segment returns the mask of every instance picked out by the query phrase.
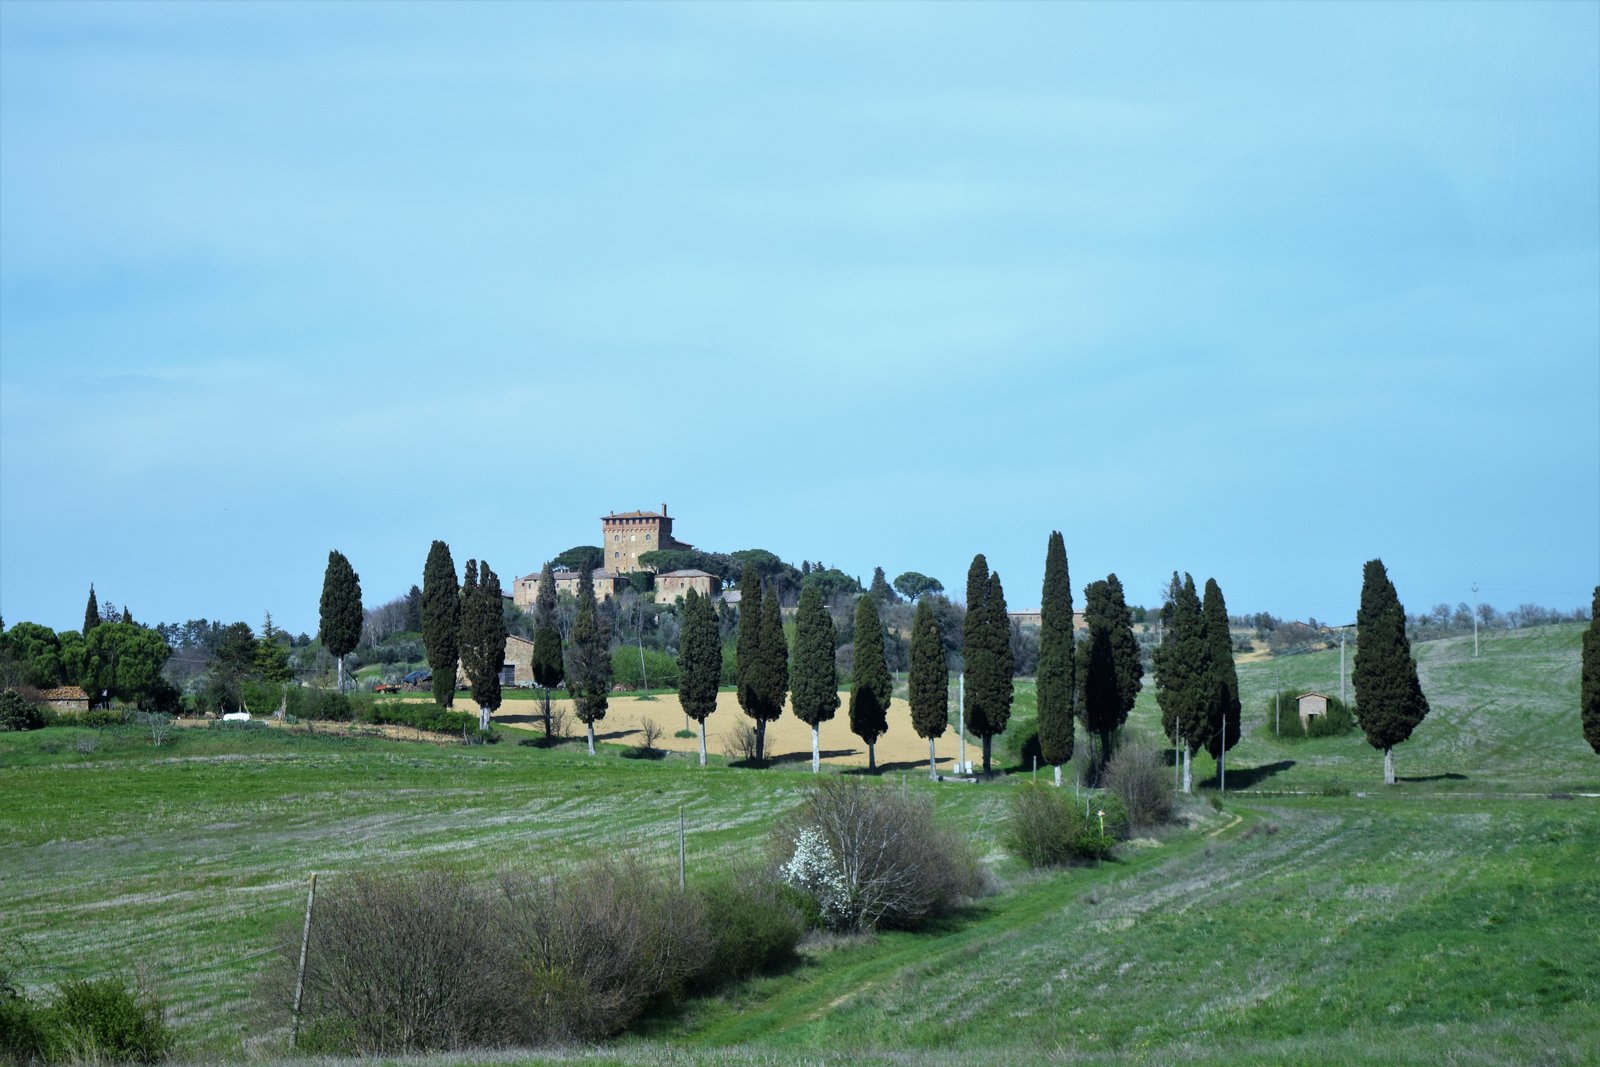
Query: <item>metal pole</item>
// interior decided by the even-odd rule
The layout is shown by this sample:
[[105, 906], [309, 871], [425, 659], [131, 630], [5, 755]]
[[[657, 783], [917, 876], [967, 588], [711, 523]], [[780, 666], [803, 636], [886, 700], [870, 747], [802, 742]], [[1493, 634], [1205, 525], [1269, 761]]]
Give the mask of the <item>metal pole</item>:
[[312, 922], [317, 876], [314, 871], [310, 876], [310, 881], [303, 930], [302, 941], [297, 971], [297, 978], [293, 1006], [293, 1021], [291, 1035], [291, 1047], [295, 1047], [300, 1024], [304, 977], [307, 958], [309, 935]]
[[681, 804], [678, 816], [679, 888], [681, 893], [686, 890], [686, 865], [685, 824], [683, 810]]

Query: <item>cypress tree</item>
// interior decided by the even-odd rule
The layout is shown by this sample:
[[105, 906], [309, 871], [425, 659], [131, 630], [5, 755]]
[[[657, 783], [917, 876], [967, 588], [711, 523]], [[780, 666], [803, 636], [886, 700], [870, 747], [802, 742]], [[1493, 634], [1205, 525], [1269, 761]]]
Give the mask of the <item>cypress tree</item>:
[[813, 583], [803, 585], [796, 620], [796, 637], [792, 676], [792, 703], [796, 717], [811, 728], [813, 772], [820, 772], [819, 724], [833, 718], [840, 704], [835, 668], [834, 650], [836, 636], [834, 624], [824, 605], [820, 589]]
[[984, 772], [991, 773], [992, 738], [1004, 732], [1009, 720], [1014, 690], [1013, 676], [1014, 660], [1011, 645], [1010, 621], [1000, 576], [996, 570], [989, 574], [987, 594], [984, 603], [984, 628], [991, 651], [991, 673], [988, 680], [983, 719], [972, 729], [982, 737]]
[[1041, 754], [1046, 762], [1055, 766], [1056, 782], [1060, 783], [1061, 765], [1071, 760], [1074, 747], [1074, 702], [1077, 687], [1075, 666], [1072, 594], [1063, 535], [1053, 531], [1048, 539], [1041, 604], [1040, 650], [1037, 671], [1037, 721]]
[[1217, 582], [1208, 578], [1205, 588], [1202, 611], [1207, 658], [1207, 687], [1204, 695], [1207, 703], [1208, 716], [1206, 748], [1218, 765], [1219, 785], [1225, 790], [1225, 752], [1237, 743], [1241, 734], [1239, 688], [1228, 625], [1228, 615], [1223, 595]]
[[485, 561], [468, 560], [462, 592], [461, 631], [460, 649], [462, 665], [468, 677], [474, 701], [479, 705], [480, 729], [489, 730], [492, 713], [500, 705], [502, 697], [500, 677], [505, 655], [506, 635], [500, 580]]
[[692, 587], [686, 595], [683, 606], [683, 619], [679, 642], [679, 700], [685, 714], [699, 724], [700, 765], [706, 765], [706, 720], [716, 707], [721, 668], [720, 628], [709, 599], [703, 598]]
[[552, 734], [551, 690], [562, 683], [564, 675], [563, 652], [557, 616], [557, 595], [552, 565], [547, 562], [542, 569], [535, 604], [534, 618], [535, 628], [532, 667], [534, 682], [541, 688], [545, 734], [548, 742]]
[[969, 567], [966, 584], [966, 597], [965, 610], [970, 613], [987, 597], [989, 573], [986, 558], [980, 552], [974, 558]]
[[884, 633], [875, 597], [866, 593], [858, 598], [854, 621], [854, 639], [851, 696], [849, 710], [851, 730], [867, 744], [869, 755], [869, 770], [876, 770], [875, 743], [888, 730], [887, 714], [892, 692], [892, 678], [888, 669], [884, 648]]
[[443, 540], [433, 540], [425, 563], [420, 611], [422, 639], [432, 674], [432, 694], [440, 707], [449, 708], [453, 705], [458, 661], [461, 620], [459, 588], [453, 559], [448, 545]]
[[1094, 759], [1094, 781], [1098, 781], [1110, 748], [1110, 737], [1123, 722], [1122, 699], [1117, 690], [1117, 660], [1112, 652], [1112, 609], [1110, 605], [1110, 583], [1103, 580], [1085, 585], [1083, 592], [1083, 621], [1089, 628], [1078, 650], [1078, 680], [1082, 686], [1080, 700], [1083, 716], [1083, 728], [1099, 740], [1099, 752]]
[[772, 589], [763, 597], [760, 636], [760, 651], [761, 667], [759, 672], [761, 691], [758, 707], [761, 713], [757, 719], [757, 761], [765, 761], [765, 736], [767, 724], [780, 718], [785, 706], [789, 688], [789, 675], [788, 648], [783, 626], [778, 590]]
[[929, 742], [930, 779], [937, 780], [935, 742], [945, 731], [948, 721], [948, 699], [949, 681], [943, 646], [943, 639], [937, 616], [928, 600], [924, 599], [917, 604], [913, 622], [910, 652], [909, 693], [912, 724], [915, 732]]
[[592, 573], [587, 570], [579, 570], [577, 612], [571, 629], [569, 659], [566, 672], [569, 691], [574, 699], [576, 717], [586, 725], [589, 754], [594, 755], [594, 723], [605, 717], [612, 680], [612, 663], [609, 651], [609, 634], [599, 614], [594, 591]]
[[1181, 751], [1183, 792], [1192, 792], [1191, 756], [1205, 736], [1209, 719], [1205, 694], [1208, 683], [1207, 656], [1200, 600], [1191, 576], [1186, 573], [1181, 583], [1174, 572], [1169, 601], [1163, 608], [1163, 640], [1156, 657], [1157, 699], [1162, 711], [1163, 730]]
[[1596, 752], [1600, 754], [1600, 586], [1596, 586], [1594, 591], [1590, 625], [1585, 631], [1582, 641], [1581, 694], [1581, 716], [1584, 736]]
[[92, 582], [86, 606], [82, 632], [86, 638], [90, 631], [100, 623], [99, 608], [97, 598]]
[[[1115, 573], [1110, 573], [1106, 580], [1108, 586], [1113, 658], [1116, 669], [1117, 688], [1120, 713], [1117, 728], [1121, 726], [1135, 705], [1137, 697], [1142, 688], [1143, 662], [1138, 639], [1134, 631], [1131, 613], [1126, 602], [1123, 586]], [[1102, 760], [1109, 754], [1102, 751]]]
[[1114, 734], [1124, 725], [1142, 687], [1142, 665], [1140, 649], [1120, 581], [1113, 572], [1104, 580], [1091, 583], [1085, 590], [1085, 619], [1088, 631], [1085, 640], [1078, 645], [1079, 711], [1087, 731], [1098, 740], [1093, 773], [1098, 781], [1111, 754]]
[[897, 603], [899, 599], [886, 578], [884, 570], [880, 565], [875, 570], [869, 588], [870, 594], [878, 598], [880, 602], [884, 604]]
[[1404, 609], [1380, 559], [1365, 563], [1360, 604], [1357, 615], [1357, 639], [1352, 674], [1357, 705], [1353, 712], [1370, 745], [1383, 751], [1385, 784], [1394, 784], [1392, 748], [1408, 739], [1430, 709], [1422, 690], [1406, 636]]
[[750, 709], [758, 698], [756, 690], [759, 671], [760, 627], [762, 591], [758, 574], [753, 565], [747, 564], [743, 568], [739, 586], [740, 595], [738, 627], [735, 650], [737, 679], [736, 684], [738, 702], [747, 714], [754, 716]]
[[406, 607], [405, 630], [414, 633], [420, 633], [422, 628], [421, 621], [422, 590], [414, 583], [406, 593]]
[[121, 622], [128, 625], [133, 625], [134, 621], [131, 615], [131, 610], [125, 603], [123, 610]]
[[344, 555], [335, 550], [330, 551], [320, 603], [319, 620], [319, 637], [325, 649], [338, 660], [338, 690], [344, 691], [344, 658], [359, 642], [363, 620], [359, 578]]
[[962, 619], [962, 661], [963, 687], [965, 694], [963, 715], [967, 731], [976, 734], [972, 725], [975, 713], [980, 716], [984, 715], [985, 690], [977, 680], [989, 678], [994, 669], [990, 654], [990, 647], [982, 635], [983, 625], [983, 607], [988, 591], [988, 570], [986, 558], [980, 553], [975, 555], [967, 573], [964, 612]]

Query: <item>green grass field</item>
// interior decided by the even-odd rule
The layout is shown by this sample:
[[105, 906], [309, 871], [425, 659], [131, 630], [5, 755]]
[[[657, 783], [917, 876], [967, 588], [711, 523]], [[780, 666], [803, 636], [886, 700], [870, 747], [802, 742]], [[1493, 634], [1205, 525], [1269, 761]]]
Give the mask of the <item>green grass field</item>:
[[[1287, 743], [1266, 735], [1263, 704], [1277, 682], [1273, 663], [1241, 665], [1246, 737], [1230, 755], [1229, 793], [1218, 810], [1199, 798], [1185, 807], [1185, 823], [1123, 847], [1116, 863], [1043, 875], [1025, 871], [997, 847], [1008, 784], [971, 786], [886, 775], [885, 787], [936, 791], [941, 817], [970, 831], [995, 875], [1000, 891], [939, 929], [816, 950], [799, 969], [648, 1018], [641, 1031], [599, 1049], [561, 1051], [561, 1059], [614, 1063], [1055, 1062], [1348, 1063], [1600, 1063], [1600, 799], [1549, 795], [1600, 793], [1600, 759], [1582, 741], [1577, 714], [1577, 625], [1494, 635], [1474, 660], [1470, 638], [1416, 647], [1433, 713], [1396, 753], [1399, 786], [1381, 786], [1381, 758], [1359, 736]], [[0, 930], [19, 977], [35, 989], [62, 978], [143, 969], [156, 979], [185, 1038], [181, 1060], [280, 1059], [285, 1025], [251, 1003], [256, 980], [303, 906], [306, 876], [438, 862], [484, 877], [505, 865], [560, 861], [626, 848], [675, 863], [678, 810], [688, 819], [690, 877], [765, 845], [767, 828], [809, 785], [806, 769], [698, 768], [692, 759], [623, 760], [615, 747], [592, 759], [579, 747], [453, 746], [241, 728], [182, 729], [158, 749], [139, 730], [58, 729], [0, 736]], [[1283, 685], [1338, 689], [1338, 652], [1277, 660]], [[1154, 694], [1142, 694], [1132, 729], [1158, 735]], [[431, 1058], [432, 1063], [528, 1062], [526, 1052]], [[1212, 764], [1201, 755], [1195, 780], [1210, 787]], [[1020, 685], [1017, 729], [1030, 718]]]

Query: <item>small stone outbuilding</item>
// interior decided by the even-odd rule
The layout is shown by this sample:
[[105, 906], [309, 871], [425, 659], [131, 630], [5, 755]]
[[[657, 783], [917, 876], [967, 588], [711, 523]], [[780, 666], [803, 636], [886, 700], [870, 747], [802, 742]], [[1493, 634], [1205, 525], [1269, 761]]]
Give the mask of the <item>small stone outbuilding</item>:
[[55, 710], [67, 712], [87, 712], [89, 708], [89, 695], [79, 686], [63, 686], [44, 690], [39, 694], [43, 703]]
[[1325, 694], [1315, 693], [1305, 693], [1298, 697], [1298, 712], [1303, 728], [1308, 729], [1313, 719], [1327, 713], [1329, 697]]

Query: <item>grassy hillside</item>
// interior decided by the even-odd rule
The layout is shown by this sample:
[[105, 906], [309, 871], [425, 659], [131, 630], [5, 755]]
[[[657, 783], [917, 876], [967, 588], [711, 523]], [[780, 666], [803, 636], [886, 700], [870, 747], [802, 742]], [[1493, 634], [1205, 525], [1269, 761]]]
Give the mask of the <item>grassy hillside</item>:
[[[1576, 719], [1578, 626], [1495, 635], [1474, 661], [1470, 638], [1417, 647], [1433, 713], [1396, 755], [1401, 785], [1383, 789], [1379, 756], [1359, 736], [1287, 744], [1265, 735], [1263, 704], [1276, 683], [1274, 663], [1242, 665], [1246, 736], [1231, 756], [1230, 794], [1221, 811], [1193, 800], [1182, 826], [1124, 847], [1117, 863], [1040, 876], [1023, 870], [995, 845], [1009, 784], [958, 785], [890, 775], [887, 787], [935, 791], [942, 816], [975, 837], [1002, 890], [942, 929], [816, 951], [802, 968], [649, 1020], [643, 1034], [564, 1058], [615, 1063], [962, 1062], [1039, 1058], [1070, 1062], [1600, 1062], [1599, 812], [1593, 799], [1550, 799], [1549, 792], [1600, 792], [1600, 762], [1581, 740]], [[464, 747], [243, 728], [184, 729], [158, 749], [139, 730], [56, 729], [0, 737], [0, 943], [29, 985], [143, 967], [157, 979], [195, 1059], [281, 1056], [282, 1022], [251, 1007], [251, 992], [283, 929], [301, 913], [306, 875], [439, 862], [485, 878], [502, 866], [632, 848], [674, 863], [677, 811], [687, 814], [691, 878], [763, 845], [772, 819], [793, 805], [812, 777], [805, 768], [701, 769], [686, 757], [641, 761], [511, 745]], [[1337, 690], [1338, 652], [1278, 660], [1282, 683]], [[1158, 733], [1154, 694], [1142, 694], [1133, 728]], [[526, 1056], [483, 1054], [430, 1063], [526, 1062]], [[1021, 700], [1015, 725], [1025, 729], [1032, 706]]]

